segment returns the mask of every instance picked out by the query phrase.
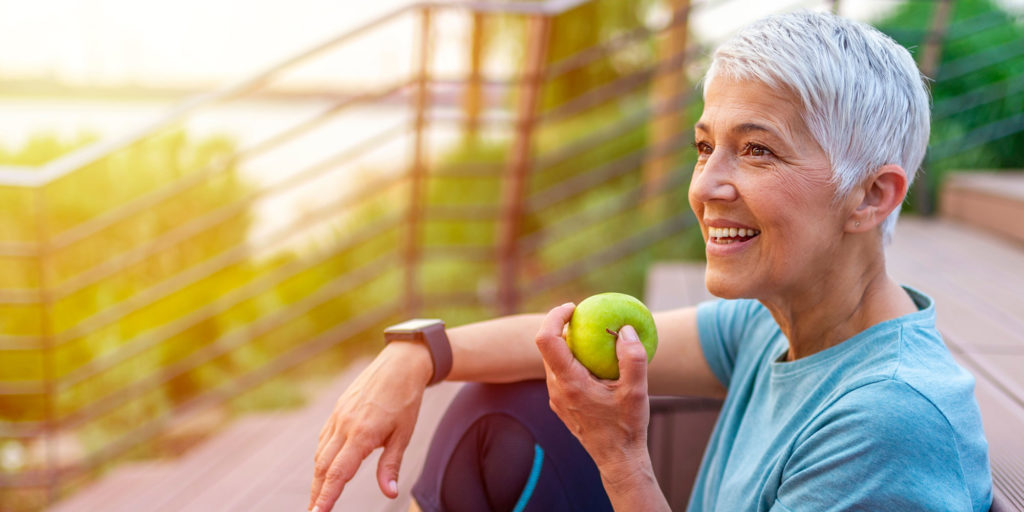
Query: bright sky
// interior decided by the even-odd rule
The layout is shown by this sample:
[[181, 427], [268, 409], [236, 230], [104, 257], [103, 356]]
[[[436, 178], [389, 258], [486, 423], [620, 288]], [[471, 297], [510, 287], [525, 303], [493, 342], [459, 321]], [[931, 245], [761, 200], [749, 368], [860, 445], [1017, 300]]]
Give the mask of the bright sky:
[[0, 0], [0, 74], [37, 75], [45, 73], [69, 81], [98, 83], [149, 80], [219, 81], [226, 77], [236, 77], [292, 54], [397, 6], [405, 4], [410, 0], [375, 0], [371, 2], [328, 0], [174, 0]]
[[[52, 76], [67, 81], [82, 83], [168, 82], [217, 83], [246, 74], [412, 0], [375, 0], [371, 2], [341, 0], [174, 0], [0, 0], [0, 77]], [[696, 18], [692, 26], [696, 33], [717, 38], [764, 14], [796, 6], [824, 5], [824, 0], [762, 0], [755, 2], [735, 0], [723, 8], [712, 9]], [[841, 0], [842, 14], [862, 20], [894, 6], [898, 0]], [[368, 73], [391, 71], [406, 55], [350, 57], [348, 64]], [[1019, 11], [1024, 11], [1024, 0], [1001, 0]], [[411, 37], [409, 27], [391, 31], [401, 37]]]

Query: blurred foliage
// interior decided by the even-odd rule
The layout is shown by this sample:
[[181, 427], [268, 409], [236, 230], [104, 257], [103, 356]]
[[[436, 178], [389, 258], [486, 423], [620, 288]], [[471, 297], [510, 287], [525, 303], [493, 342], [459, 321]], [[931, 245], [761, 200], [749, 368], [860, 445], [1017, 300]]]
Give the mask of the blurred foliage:
[[[549, 38], [544, 66], [548, 69], [614, 38], [641, 26], [653, 7], [657, 5], [659, 0], [644, 0], [625, 2], [618, 0], [592, 0], [578, 5], [554, 17], [550, 23]], [[545, 111], [584, 95], [625, 75], [638, 71], [653, 63], [647, 58], [654, 43], [643, 39], [640, 44], [631, 46], [625, 50], [600, 54], [594, 59], [585, 59], [549, 80], [541, 102], [541, 111]], [[513, 52], [519, 65], [525, 61], [526, 45], [522, 43], [526, 36], [524, 16], [502, 16], [494, 29], [485, 33], [485, 46], [492, 46], [500, 39], [516, 41]], [[541, 3], [547, 0], [527, 0]]]
[[[42, 263], [33, 261], [36, 276], [45, 275], [54, 297], [44, 322], [39, 305], [14, 307], [36, 311], [35, 315], [20, 315], [8, 310], [3, 334], [22, 336], [54, 335], [57, 347], [53, 357], [53, 376], [60, 378], [80, 370], [84, 365], [113, 357], [127, 344], [203, 302], [222, 294], [254, 271], [243, 266], [224, 269], [198, 281], [174, 281], [177, 275], [244, 241], [249, 223], [247, 211], [227, 216], [210, 229], [191, 236], [169, 237], [165, 236], [246, 193], [232, 169], [169, 200], [155, 201], [149, 208], [124, 216], [83, 237], [74, 235], [89, 220], [108, 215], [168, 183], [205, 168], [232, 150], [232, 145], [222, 137], [190, 142], [182, 131], [174, 131], [140, 142], [38, 189], [9, 189], [4, 192], [24, 200], [3, 203], [4, 220], [16, 241], [39, 243], [30, 237], [47, 233], [50, 244]], [[116, 390], [210, 343], [225, 329], [214, 318], [202, 319], [180, 335], [137, 354], [131, 365], [122, 365], [88, 379], [76, 379], [75, 385], [59, 395], [56, 411], [61, 417]], [[31, 138], [22, 150], [10, 155], [14, 162], [47, 162], [89, 141], [87, 137], [66, 145], [50, 136]], [[36, 351], [9, 352], [0, 368], [1, 380], [42, 379], [44, 373]], [[160, 395], [147, 398], [155, 407], [183, 400], [194, 390], [206, 386], [208, 377], [198, 372], [171, 380]], [[45, 417], [40, 397], [31, 395], [4, 401], [0, 414], [6, 419], [39, 421]], [[39, 287], [39, 281], [26, 283], [10, 272], [0, 272], [4, 288], [31, 291]], [[150, 298], [143, 293], [159, 284], [175, 291], [165, 296]], [[126, 424], [136, 423], [141, 419], [130, 414], [119, 419]], [[124, 307], [128, 299], [135, 300], [136, 307]]]
[[[354, 278], [351, 273], [397, 251], [397, 229], [370, 232], [357, 244], [340, 235], [315, 252], [283, 250], [266, 262], [254, 258], [248, 246], [251, 188], [238, 177], [234, 144], [223, 136], [194, 140], [178, 129], [144, 139], [37, 189], [5, 187], [0, 190], [0, 243], [38, 244], [48, 234], [45, 256], [6, 256], [0, 275], [0, 290], [23, 294], [29, 302], [0, 304], [0, 334], [6, 342], [48, 336], [55, 347], [48, 359], [40, 349], [4, 351], [0, 366], [0, 384], [51, 378], [57, 381], [56, 401], [50, 405], [43, 394], [6, 395], [0, 402], [0, 423], [46, 421], [48, 406], [63, 423], [64, 435], [74, 447], [68, 465], [116, 445], [120, 439], [158, 427], [170, 411], [221, 392], [230, 392], [240, 377], [257, 374], [304, 343], [324, 335], [336, 341], [353, 337], [368, 339], [363, 332], [333, 332], [339, 325], [377, 306], [389, 306], [399, 286], [399, 272], [391, 270]], [[68, 142], [44, 134], [30, 139], [23, 147], [1, 151], [0, 165], [37, 165], [47, 163], [95, 140], [87, 135]], [[297, 381], [278, 378], [228, 404], [232, 411], [301, 404]], [[401, 188], [373, 195], [355, 211], [329, 218], [337, 232], [353, 233], [379, 214], [384, 204], [393, 204]], [[316, 365], [304, 365], [290, 372], [332, 371], [371, 348], [363, 341], [334, 346]], [[26, 445], [22, 470], [42, 465], [41, 438]], [[0, 509], [11, 510], [26, 497], [16, 493], [0, 498]], [[39, 304], [41, 276], [45, 276], [52, 303], [45, 310]], [[160, 454], [160, 443], [139, 445], [129, 455]], [[199, 173], [210, 173], [190, 185], [180, 185]], [[380, 329], [380, 322], [365, 325], [366, 329]]]
[[[551, 28], [547, 62], [548, 66], [561, 62], [585, 50], [593, 48], [629, 30], [641, 26], [645, 15], [654, 1], [650, 0], [624, 2], [620, 0], [596, 0], [584, 3], [554, 18]], [[648, 51], [650, 44], [645, 42], [626, 51], [615, 52], [556, 77], [547, 84], [542, 110], [561, 105], [570, 99], [581, 96], [620, 77], [640, 70], [643, 66], [651, 64]]]
[[[923, 178], [930, 180], [934, 188], [949, 170], [1024, 168], [1024, 156], [1019, 149], [1024, 146], [1024, 56], [1021, 43], [1024, 39], [1024, 26], [1020, 18], [1009, 13], [992, 0], [959, 0], [954, 3], [950, 24], [943, 44], [939, 68], [932, 84], [933, 114], [931, 139]], [[889, 15], [874, 24], [920, 56], [938, 2], [913, 0], [904, 3]]]

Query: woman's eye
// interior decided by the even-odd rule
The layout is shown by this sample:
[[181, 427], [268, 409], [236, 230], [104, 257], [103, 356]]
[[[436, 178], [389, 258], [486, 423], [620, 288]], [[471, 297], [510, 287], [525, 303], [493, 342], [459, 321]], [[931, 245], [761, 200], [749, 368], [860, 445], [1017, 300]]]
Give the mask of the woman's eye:
[[711, 154], [713, 150], [711, 146], [705, 142], [697, 142], [693, 144], [699, 155], [703, 155], [706, 156]]
[[752, 143], [748, 143], [745, 148], [744, 152], [749, 154], [755, 157], [762, 157], [769, 156], [773, 154], [771, 150], [761, 145]]

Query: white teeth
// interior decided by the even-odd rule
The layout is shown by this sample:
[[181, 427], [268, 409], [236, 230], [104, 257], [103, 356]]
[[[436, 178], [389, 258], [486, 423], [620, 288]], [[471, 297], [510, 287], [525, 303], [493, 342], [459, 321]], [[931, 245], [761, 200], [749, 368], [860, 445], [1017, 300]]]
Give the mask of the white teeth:
[[753, 237], [761, 233], [760, 231], [755, 229], [739, 228], [724, 228], [708, 227], [708, 234], [709, 238], [726, 239], [734, 238], [738, 237], [742, 238]]

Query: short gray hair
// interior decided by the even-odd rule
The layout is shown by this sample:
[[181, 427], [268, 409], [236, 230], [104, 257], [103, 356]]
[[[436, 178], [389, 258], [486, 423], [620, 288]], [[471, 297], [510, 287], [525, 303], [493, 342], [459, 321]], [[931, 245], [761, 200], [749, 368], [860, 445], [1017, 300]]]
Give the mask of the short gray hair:
[[[829, 14], [803, 11], [770, 16], [748, 26], [718, 48], [704, 80], [705, 90], [711, 79], [720, 74], [734, 79], [759, 81], [775, 89], [789, 89], [799, 96], [804, 107], [803, 118], [810, 131], [829, 158], [839, 198], [845, 197], [860, 182], [883, 165], [896, 164], [905, 169], [911, 183], [925, 156], [930, 130], [929, 94], [926, 83], [909, 52], [891, 38], [868, 25]], [[889, 242], [899, 213], [899, 207], [882, 223], [883, 241]]]

